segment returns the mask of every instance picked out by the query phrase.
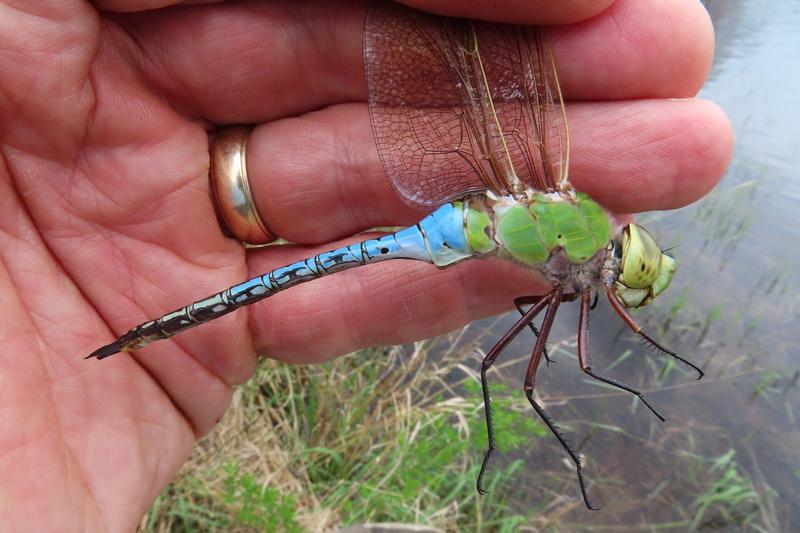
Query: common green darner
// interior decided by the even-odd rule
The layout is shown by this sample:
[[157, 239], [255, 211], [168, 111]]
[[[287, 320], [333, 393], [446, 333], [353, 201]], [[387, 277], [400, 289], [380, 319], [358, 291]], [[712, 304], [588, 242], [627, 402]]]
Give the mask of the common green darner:
[[[637, 334], [661, 351], [701, 370], [648, 337], [625, 308], [645, 306], [668, 287], [676, 269], [675, 261], [660, 249], [645, 229], [633, 223], [619, 229], [610, 216], [590, 197], [574, 190], [568, 180], [569, 135], [552, 52], [543, 33], [529, 28], [436, 17], [396, 6], [378, 5], [371, 7], [366, 22], [364, 48], [370, 115], [375, 139], [386, 174], [403, 197], [412, 204], [436, 209], [415, 225], [381, 237], [346, 246], [274, 270], [135, 327], [89, 356], [102, 359], [121, 351], [131, 351], [249, 305], [285, 289], [339, 271], [390, 259], [421, 260], [444, 268], [469, 258], [496, 257], [518, 263], [542, 274], [553, 288], [546, 296], [524, 296], [514, 300], [522, 316], [486, 355], [481, 372], [489, 444], [476, 486], [483, 493], [482, 481], [495, 441], [487, 372], [505, 347], [523, 328], [530, 327], [538, 335], [523, 383], [528, 400], [574, 462], [584, 502], [591, 510], [579, 459], [534, 397], [535, 377], [557, 309], [562, 302], [580, 298], [578, 357], [582, 371], [598, 380], [638, 396], [657, 417], [664, 419], [635, 389], [593, 372], [588, 356], [587, 333], [592, 296], [604, 291], [612, 307]], [[545, 313], [539, 330], [532, 323], [541, 312]]]

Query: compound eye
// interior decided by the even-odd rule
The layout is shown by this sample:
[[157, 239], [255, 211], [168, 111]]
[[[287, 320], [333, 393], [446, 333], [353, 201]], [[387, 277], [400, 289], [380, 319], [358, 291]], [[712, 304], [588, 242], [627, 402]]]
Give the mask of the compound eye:
[[623, 253], [621, 269], [621, 277], [625, 285], [631, 288], [646, 288], [652, 285], [659, 275], [662, 254], [654, 239], [643, 227], [636, 224], [630, 224], [624, 229], [623, 240]]

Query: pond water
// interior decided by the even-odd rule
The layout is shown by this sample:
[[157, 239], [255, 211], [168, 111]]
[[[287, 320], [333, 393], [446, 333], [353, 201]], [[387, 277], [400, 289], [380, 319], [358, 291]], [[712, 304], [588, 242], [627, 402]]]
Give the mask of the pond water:
[[[704, 200], [678, 211], [646, 214], [640, 217], [663, 246], [673, 243], [681, 267], [671, 288], [654, 306], [637, 314], [647, 330], [708, 371], [699, 383], [679, 366], [664, 368], [664, 359], [649, 353], [603, 304], [593, 314], [591, 343], [594, 369], [641, 389], [669, 420], [664, 425], [629, 397], [585, 381], [574, 358], [576, 305], [562, 306], [553, 335], [552, 351], [559, 364], [543, 369], [537, 382], [545, 403], [586, 457], [586, 474], [591, 481], [590, 494], [606, 508], [600, 513], [586, 513], [581, 503], [533, 525], [564, 530], [576, 528], [637, 530], [736, 527], [759, 526], [771, 531], [800, 531], [800, 460], [800, 434], [798, 427], [800, 356], [800, 273], [800, 133], [800, 1], [710, 0], [705, 2], [717, 30], [717, 48], [713, 71], [700, 96], [722, 105], [732, 120], [736, 138], [735, 159], [721, 184]], [[522, 511], [552, 498], [554, 492], [578, 498], [574, 473], [554, 439], [538, 439], [513, 485], [521, 488], [514, 505]], [[522, 361], [502, 369], [494, 379], [519, 389], [526, 362]], [[530, 338], [515, 343], [511, 351], [520, 359], [530, 352]], [[557, 481], [541, 472], [562, 470]], [[510, 315], [501, 320], [505, 326], [516, 318]]]

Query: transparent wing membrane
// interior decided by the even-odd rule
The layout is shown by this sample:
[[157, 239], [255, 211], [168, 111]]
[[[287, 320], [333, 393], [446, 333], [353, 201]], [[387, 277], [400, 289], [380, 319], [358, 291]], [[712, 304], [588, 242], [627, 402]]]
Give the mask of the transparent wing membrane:
[[407, 201], [420, 206], [432, 206], [467, 192], [487, 189], [502, 194], [520, 193], [525, 186], [539, 190], [553, 190], [566, 180], [568, 161], [568, 133], [551, 47], [544, 34], [538, 29], [432, 16], [393, 4], [370, 5], [365, 28], [365, 69], [368, 87], [370, 115], [377, 147], [388, 178]]

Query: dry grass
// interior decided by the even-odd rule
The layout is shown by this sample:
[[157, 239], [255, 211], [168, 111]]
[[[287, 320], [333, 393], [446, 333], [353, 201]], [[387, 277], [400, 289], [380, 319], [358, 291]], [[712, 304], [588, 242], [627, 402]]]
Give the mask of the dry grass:
[[[389, 521], [430, 525], [445, 531], [570, 531], [588, 529], [653, 529], [684, 530], [690, 527], [780, 523], [773, 499], [755, 497], [755, 484], [743, 474], [724, 430], [680, 415], [664, 426], [618, 391], [600, 387], [558, 383], [558, 375], [581, 376], [573, 366], [574, 337], [549, 345], [559, 364], [543, 373], [542, 400], [568, 434], [578, 435], [577, 446], [586, 455], [592, 493], [605, 504], [602, 513], [588, 513], [579, 499], [573, 470], [518, 391], [519, 369], [529, 353], [525, 341], [517, 356], [502, 360], [492, 378], [500, 454], [490, 465], [489, 496], [477, 497], [474, 486], [486, 442], [477, 370], [489, 327], [476, 333], [465, 328], [449, 336], [404, 347], [364, 351], [323, 365], [291, 366], [264, 360], [253, 380], [236, 390], [231, 408], [213, 433], [198, 444], [191, 458], [140, 525], [144, 531], [328, 531], [350, 524]], [[688, 383], [680, 372], [668, 384], [663, 361], [646, 355], [629, 361], [630, 349], [606, 367], [629, 376], [628, 382], [644, 390], [680, 392]], [[751, 369], [717, 379], [736, 380], [757, 374]]]

